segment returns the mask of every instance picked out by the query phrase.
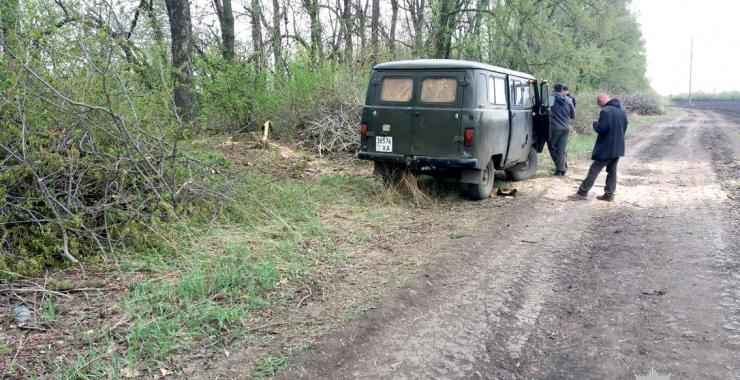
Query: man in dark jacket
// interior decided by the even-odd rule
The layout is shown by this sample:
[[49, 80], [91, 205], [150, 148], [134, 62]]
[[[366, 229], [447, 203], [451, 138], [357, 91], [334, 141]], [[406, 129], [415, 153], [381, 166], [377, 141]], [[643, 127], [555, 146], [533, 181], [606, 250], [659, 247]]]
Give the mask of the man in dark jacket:
[[576, 193], [568, 197], [572, 200], [586, 200], [588, 193], [602, 169], [606, 166], [607, 176], [604, 194], [596, 198], [600, 200], [613, 202], [617, 181], [617, 165], [619, 158], [625, 154], [625, 134], [628, 123], [625, 111], [621, 107], [619, 99], [610, 99], [604, 95], [600, 95], [597, 99], [597, 103], [602, 109], [598, 121], [594, 121], [593, 128], [598, 134], [592, 154], [592, 163], [587, 176]]
[[552, 159], [555, 164], [555, 176], [564, 176], [567, 168], [567, 142], [570, 129], [570, 120], [575, 118], [575, 109], [571, 99], [564, 95], [563, 87], [560, 83], [553, 86], [554, 91], [553, 95], [554, 99], [550, 108], [550, 130], [547, 142], [549, 151]]

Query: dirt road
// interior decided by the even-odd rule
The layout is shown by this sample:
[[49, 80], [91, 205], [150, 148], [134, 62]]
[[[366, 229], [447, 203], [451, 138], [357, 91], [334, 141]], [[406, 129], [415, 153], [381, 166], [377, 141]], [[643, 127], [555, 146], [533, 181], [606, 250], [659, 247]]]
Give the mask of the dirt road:
[[539, 179], [523, 185], [523, 196], [505, 207], [486, 201], [467, 220], [469, 236], [425, 247], [447, 253], [442, 261], [371, 311], [342, 328], [331, 332], [321, 344], [299, 357], [278, 377], [287, 378], [522, 378], [631, 379], [652, 369], [675, 379], [740, 379], [740, 158], [740, 125], [712, 112], [690, 109], [675, 121], [630, 133], [627, 156], [620, 163], [616, 204], [593, 200], [602, 188], [596, 187], [587, 202], [565, 202], [566, 195], [574, 192], [587, 167], [573, 167], [568, 177]]

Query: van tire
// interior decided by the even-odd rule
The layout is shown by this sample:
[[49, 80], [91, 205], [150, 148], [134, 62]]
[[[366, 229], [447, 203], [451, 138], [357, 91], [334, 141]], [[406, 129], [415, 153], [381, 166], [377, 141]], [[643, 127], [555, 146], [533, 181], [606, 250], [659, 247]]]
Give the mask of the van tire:
[[489, 161], [485, 168], [481, 170], [480, 179], [479, 183], [468, 183], [468, 194], [472, 200], [481, 200], [485, 199], [489, 197], [493, 188], [495, 170], [494, 165], [492, 160]]
[[538, 166], [538, 156], [535, 147], [531, 147], [526, 161], [517, 165], [509, 170], [506, 171], [508, 178], [514, 181], [521, 181], [531, 179], [535, 174], [537, 170]]

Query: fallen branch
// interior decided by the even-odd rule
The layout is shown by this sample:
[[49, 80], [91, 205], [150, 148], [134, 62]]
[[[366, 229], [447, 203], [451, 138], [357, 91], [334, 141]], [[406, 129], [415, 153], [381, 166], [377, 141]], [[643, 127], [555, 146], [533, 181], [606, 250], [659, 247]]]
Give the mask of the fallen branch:
[[15, 293], [47, 293], [56, 295], [70, 299], [74, 298], [67, 294], [43, 288], [7, 288], [5, 289], [0, 289], [0, 293], [10, 292]]

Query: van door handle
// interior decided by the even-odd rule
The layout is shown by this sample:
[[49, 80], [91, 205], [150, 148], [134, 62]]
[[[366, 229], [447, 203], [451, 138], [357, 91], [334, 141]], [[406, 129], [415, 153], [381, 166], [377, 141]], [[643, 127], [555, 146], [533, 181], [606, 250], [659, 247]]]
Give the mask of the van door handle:
[[420, 112], [416, 112], [415, 111], [414, 116], [419, 117], [420, 116]]

